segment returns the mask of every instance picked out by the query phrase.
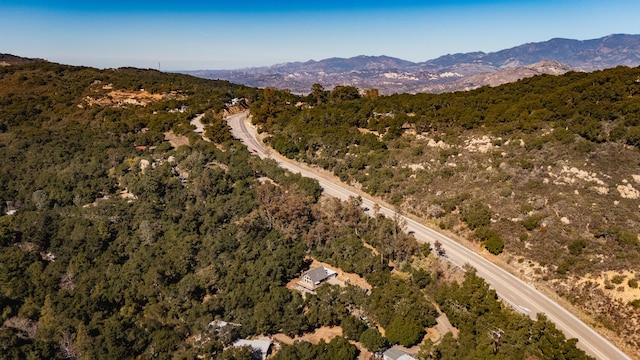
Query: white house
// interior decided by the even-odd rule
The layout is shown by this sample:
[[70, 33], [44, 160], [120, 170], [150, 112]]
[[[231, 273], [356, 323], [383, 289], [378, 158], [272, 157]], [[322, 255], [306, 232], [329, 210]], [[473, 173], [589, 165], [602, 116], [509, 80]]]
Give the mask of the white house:
[[337, 272], [334, 271], [321, 266], [310, 270], [303, 274], [301, 285], [311, 290], [315, 290], [321, 283], [333, 277], [337, 276]]
[[252, 353], [264, 360], [269, 354], [271, 343], [270, 341], [262, 340], [252, 340], [240, 339], [233, 343], [233, 347], [251, 346], [252, 350]]
[[384, 352], [383, 355], [383, 360], [418, 360], [398, 348], [390, 348]]

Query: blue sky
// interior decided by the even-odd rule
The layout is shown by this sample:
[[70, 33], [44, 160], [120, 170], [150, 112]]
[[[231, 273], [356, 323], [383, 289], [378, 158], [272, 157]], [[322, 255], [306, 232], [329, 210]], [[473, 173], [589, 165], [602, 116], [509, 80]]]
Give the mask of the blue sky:
[[360, 55], [386, 55], [419, 62], [450, 53], [480, 51], [491, 52], [530, 42], [544, 41], [557, 37], [585, 40], [617, 33], [640, 34], [640, 0], [530, 1], [500, 0], [478, 1], [465, 0], [443, 1], [398, 0], [394, 1], [331, 0], [301, 1], [169, 1], [64, 1], [14, 1], [0, 0], [0, 52], [29, 57], [37, 57], [66, 64], [105, 67], [134, 66], [144, 68], [157, 68], [159, 62], [163, 70], [224, 69], [271, 65], [282, 62], [316, 60], [332, 57], [350, 57]]

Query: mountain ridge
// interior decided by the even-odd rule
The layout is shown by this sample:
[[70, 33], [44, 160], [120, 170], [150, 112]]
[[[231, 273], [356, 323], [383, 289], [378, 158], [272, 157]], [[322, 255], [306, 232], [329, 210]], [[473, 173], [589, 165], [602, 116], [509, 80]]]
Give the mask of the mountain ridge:
[[0, 66], [5, 66], [20, 65], [32, 62], [46, 61], [45, 60], [37, 58], [30, 58], [22, 57], [10, 54], [0, 53]]
[[[448, 54], [422, 62], [413, 62], [385, 55], [375, 56], [361, 55], [349, 58], [334, 57], [325, 59], [283, 63], [269, 66], [230, 70], [201, 70], [183, 72], [196, 76], [212, 79], [219, 79], [257, 87], [271, 87], [290, 90], [294, 93], [307, 94], [313, 84], [318, 83], [329, 89], [338, 86], [355, 86], [362, 89], [377, 88], [381, 94], [426, 92], [431, 93], [466, 90], [486, 85], [494, 86], [503, 83], [516, 81], [522, 78], [540, 74], [559, 74], [568, 71], [593, 71], [622, 65], [632, 67], [640, 65], [640, 35], [612, 34], [597, 39], [579, 40], [560, 38], [553, 38], [547, 41], [526, 43], [515, 47], [487, 53], [480, 51], [464, 53]], [[531, 67], [546, 61], [554, 61], [560, 65], [543, 67], [532, 72]], [[480, 81], [477, 74], [497, 73], [491, 82]], [[475, 83], [474, 87], [467, 86], [471, 82]], [[475, 78], [464, 80], [471, 75]], [[502, 82], [495, 82], [500, 77]]]

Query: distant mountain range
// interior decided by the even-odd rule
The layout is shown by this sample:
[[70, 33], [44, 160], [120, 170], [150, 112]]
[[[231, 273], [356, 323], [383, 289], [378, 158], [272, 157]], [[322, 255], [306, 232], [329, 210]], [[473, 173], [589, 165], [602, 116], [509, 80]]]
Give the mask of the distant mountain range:
[[351, 58], [331, 58], [318, 61], [296, 62], [236, 70], [205, 70], [184, 72], [195, 76], [212, 79], [220, 79], [255, 87], [272, 87], [290, 90], [295, 93], [304, 94], [309, 92], [313, 84], [318, 83], [329, 89], [341, 85], [355, 86], [361, 89], [377, 88], [381, 94], [426, 92], [435, 93], [468, 90], [486, 85], [494, 86], [541, 74], [562, 74], [569, 71], [591, 71], [623, 65], [633, 67], [640, 65], [640, 35], [615, 34], [593, 40], [578, 40], [555, 38], [544, 42], [530, 43], [492, 53], [476, 52], [445, 55], [435, 59], [417, 63], [386, 56], [359, 56]]

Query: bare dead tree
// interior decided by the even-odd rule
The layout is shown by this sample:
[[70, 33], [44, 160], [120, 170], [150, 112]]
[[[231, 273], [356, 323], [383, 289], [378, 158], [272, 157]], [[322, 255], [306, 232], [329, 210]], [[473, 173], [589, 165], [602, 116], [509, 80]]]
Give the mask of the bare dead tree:
[[59, 346], [63, 357], [67, 359], [78, 359], [78, 354], [74, 346], [71, 334], [67, 331], [65, 331], [62, 336], [59, 342]]

